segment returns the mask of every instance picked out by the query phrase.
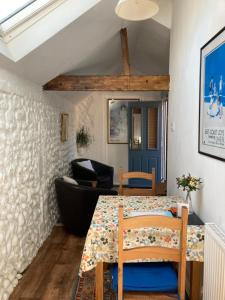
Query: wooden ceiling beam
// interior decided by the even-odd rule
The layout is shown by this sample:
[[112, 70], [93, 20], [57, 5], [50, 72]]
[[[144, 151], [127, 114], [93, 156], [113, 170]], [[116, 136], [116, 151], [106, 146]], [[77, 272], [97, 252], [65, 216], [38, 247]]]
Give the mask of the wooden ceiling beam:
[[128, 76], [124, 75], [104, 76], [84, 76], [64, 75], [60, 75], [43, 86], [43, 90], [66, 91], [169, 91], [169, 83], [170, 79], [168, 75], [156, 76]]
[[123, 69], [123, 75], [130, 75], [130, 69], [129, 54], [128, 39], [127, 28], [123, 28], [120, 30], [121, 44], [122, 55]]
[[89, 75], [85, 76], [65, 75], [61, 75], [50, 81], [43, 86], [43, 90], [66, 91], [168, 91], [170, 79], [169, 75], [155, 76], [132, 76], [130, 70], [128, 39], [127, 29], [123, 27], [120, 31], [121, 43], [122, 56], [123, 68], [123, 74], [110, 76], [110, 75], [103, 76]]

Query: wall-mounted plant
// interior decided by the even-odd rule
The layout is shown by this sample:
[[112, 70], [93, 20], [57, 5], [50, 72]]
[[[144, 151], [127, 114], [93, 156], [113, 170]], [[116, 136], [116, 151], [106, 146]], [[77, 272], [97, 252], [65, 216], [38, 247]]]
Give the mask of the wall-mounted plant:
[[76, 143], [78, 148], [88, 148], [92, 142], [92, 139], [93, 141], [91, 134], [90, 136], [89, 129], [87, 127], [83, 126], [77, 131], [76, 136]]

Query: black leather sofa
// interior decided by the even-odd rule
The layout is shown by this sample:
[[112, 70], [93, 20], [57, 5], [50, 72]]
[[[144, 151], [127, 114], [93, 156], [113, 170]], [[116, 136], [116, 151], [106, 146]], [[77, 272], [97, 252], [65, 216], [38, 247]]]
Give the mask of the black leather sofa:
[[76, 159], [71, 162], [71, 165], [74, 179], [79, 182], [79, 180], [85, 181], [96, 181], [97, 183], [97, 187], [102, 188], [109, 188], [109, 189], [113, 187], [113, 182], [114, 168], [94, 160], [90, 160], [93, 167], [94, 171], [88, 169], [84, 167], [79, 165], [78, 162], [84, 161], [89, 159], [81, 158], [80, 159]]
[[57, 199], [61, 220], [67, 230], [73, 233], [78, 236], [85, 236], [89, 228], [92, 218], [98, 199], [99, 195], [117, 195], [117, 191], [106, 189], [94, 188], [86, 186], [76, 185], [66, 182], [61, 178], [57, 178], [55, 181], [55, 185], [56, 189]]

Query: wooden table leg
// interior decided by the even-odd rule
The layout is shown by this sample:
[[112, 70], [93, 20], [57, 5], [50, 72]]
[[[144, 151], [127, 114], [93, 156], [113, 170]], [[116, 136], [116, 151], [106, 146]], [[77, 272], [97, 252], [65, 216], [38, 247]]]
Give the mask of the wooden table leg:
[[190, 265], [190, 300], [201, 300], [202, 298], [202, 284], [203, 268], [203, 264], [202, 262], [193, 261]]
[[96, 267], [96, 300], [103, 300], [104, 288], [103, 279], [104, 281], [103, 272], [103, 262], [99, 262]]

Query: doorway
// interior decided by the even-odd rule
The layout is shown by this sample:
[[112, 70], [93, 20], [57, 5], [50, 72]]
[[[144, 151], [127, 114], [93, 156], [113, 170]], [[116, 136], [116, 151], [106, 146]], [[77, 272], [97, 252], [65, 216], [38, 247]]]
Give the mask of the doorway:
[[[156, 182], [158, 183], [166, 179], [166, 155], [167, 109], [167, 103], [159, 101], [150, 101], [142, 102], [140, 101], [136, 102], [129, 102], [128, 107], [128, 135], [129, 139], [128, 156], [128, 162], [129, 172], [134, 171], [151, 172], [154, 167], [156, 174]], [[146, 180], [136, 179], [129, 180], [129, 185], [134, 187], [135, 186], [144, 187], [150, 184]]]

